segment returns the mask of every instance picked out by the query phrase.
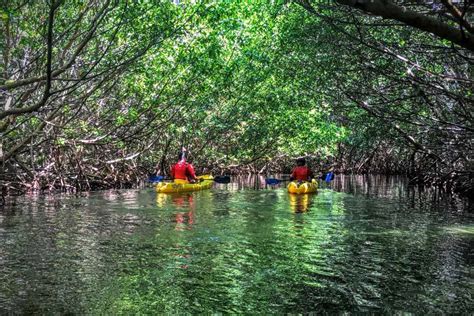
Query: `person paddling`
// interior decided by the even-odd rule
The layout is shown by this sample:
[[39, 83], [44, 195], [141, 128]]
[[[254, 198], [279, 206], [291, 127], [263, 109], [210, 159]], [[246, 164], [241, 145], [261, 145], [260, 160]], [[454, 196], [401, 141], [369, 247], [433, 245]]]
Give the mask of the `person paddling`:
[[302, 157], [297, 159], [297, 165], [293, 170], [291, 175], [290, 178], [291, 181], [296, 181], [294, 180], [301, 182], [306, 181], [310, 181], [313, 177], [313, 173], [309, 167], [305, 166], [306, 163], [305, 158]]
[[186, 162], [187, 154], [186, 149], [182, 148], [184, 149], [178, 155], [179, 160], [176, 164], [172, 166], [171, 171], [171, 176], [175, 183], [192, 183], [196, 182], [197, 178], [195, 174], [194, 168], [191, 163]]

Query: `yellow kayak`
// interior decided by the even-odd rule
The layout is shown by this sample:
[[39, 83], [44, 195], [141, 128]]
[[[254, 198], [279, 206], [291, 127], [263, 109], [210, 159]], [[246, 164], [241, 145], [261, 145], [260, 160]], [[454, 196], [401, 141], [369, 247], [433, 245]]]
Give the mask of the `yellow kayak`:
[[185, 192], [202, 190], [211, 188], [213, 184], [213, 179], [212, 175], [204, 175], [196, 177], [203, 180], [195, 183], [190, 183], [184, 180], [177, 179], [172, 182], [161, 182], [156, 185], [156, 192], [161, 193], [170, 193]]
[[300, 185], [298, 182], [294, 181], [290, 182], [287, 187], [289, 193], [299, 194], [312, 193], [316, 192], [318, 187], [318, 182], [314, 179], [310, 182], [302, 182]]

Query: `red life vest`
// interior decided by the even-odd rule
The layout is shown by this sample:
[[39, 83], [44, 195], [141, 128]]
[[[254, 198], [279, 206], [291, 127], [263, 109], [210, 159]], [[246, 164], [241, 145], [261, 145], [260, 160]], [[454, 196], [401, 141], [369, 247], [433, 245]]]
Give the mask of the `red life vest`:
[[311, 170], [308, 167], [304, 166], [298, 166], [294, 168], [292, 174], [292, 178], [299, 181], [307, 181], [308, 179], [312, 174]]
[[173, 179], [183, 179], [181, 180], [195, 179], [196, 177], [195, 175], [193, 165], [189, 164], [183, 160], [180, 161], [171, 167], [171, 175]]

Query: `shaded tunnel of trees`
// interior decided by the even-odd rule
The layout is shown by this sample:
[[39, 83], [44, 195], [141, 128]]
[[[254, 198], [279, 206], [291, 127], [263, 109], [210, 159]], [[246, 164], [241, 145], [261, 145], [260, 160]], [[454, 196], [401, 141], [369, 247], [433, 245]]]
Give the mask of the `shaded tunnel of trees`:
[[188, 147], [197, 170], [218, 173], [288, 172], [296, 156], [306, 155], [315, 170], [331, 165], [340, 173], [407, 174], [413, 183], [437, 186], [447, 191], [469, 195], [474, 193], [473, 120], [474, 5], [468, 0], [412, 1], [404, 0], [268, 1], [141, 1], [87, 0], [78, 2], [58, 0], [42, 1], [2, 0], [0, 10], [0, 186], [3, 194], [19, 194], [31, 190], [87, 190], [137, 185], [151, 173], [166, 173], [182, 145]]

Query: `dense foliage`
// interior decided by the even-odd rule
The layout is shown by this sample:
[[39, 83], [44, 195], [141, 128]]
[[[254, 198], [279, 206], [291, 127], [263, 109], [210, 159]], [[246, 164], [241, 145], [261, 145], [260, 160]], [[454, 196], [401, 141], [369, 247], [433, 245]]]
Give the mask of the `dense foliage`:
[[[344, 1], [333, 3], [289, 2], [99, 1], [91, 0], [78, 3], [55, 1], [2, 1], [0, 12], [2, 37], [0, 43], [2, 52], [0, 90], [3, 107], [0, 111], [0, 155], [2, 162], [0, 181], [4, 193], [31, 188], [92, 189], [137, 184], [152, 172], [166, 173], [181, 146], [187, 146], [199, 171], [230, 172], [262, 172], [287, 171], [293, 157], [308, 155], [315, 169], [329, 162], [340, 172], [407, 173], [423, 182], [455, 186], [464, 193], [472, 190], [473, 96], [470, 6], [454, 5], [448, 0], [434, 9], [421, 5], [411, 7], [406, 16], [384, 16], [385, 0], [375, 7]], [[405, 18], [415, 12], [420, 20], [437, 18], [432, 32], [429, 24], [416, 25]], [[458, 40], [454, 27], [465, 36]], [[440, 26], [453, 32], [439, 33]], [[403, 9], [405, 3], [392, 4]]]

